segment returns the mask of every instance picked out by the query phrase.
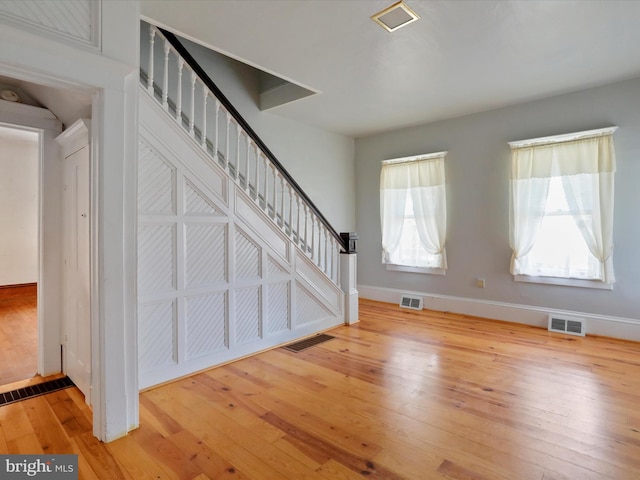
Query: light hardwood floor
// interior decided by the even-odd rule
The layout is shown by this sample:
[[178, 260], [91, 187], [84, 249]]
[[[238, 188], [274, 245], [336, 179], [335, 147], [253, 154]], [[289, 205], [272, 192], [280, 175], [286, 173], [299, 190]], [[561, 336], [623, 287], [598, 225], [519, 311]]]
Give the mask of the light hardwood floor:
[[20, 380], [27, 379], [35, 376], [37, 371], [37, 350], [38, 346], [37, 317], [37, 289], [35, 285], [8, 288], [0, 288], [0, 386]]
[[335, 339], [296, 354], [279, 348], [141, 393], [139, 430], [105, 446], [91, 437], [90, 412], [77, 389], [69, 389], [0, 408], [0, 453], [79, 453], [80, 479], [307, 479], [324, 480], [349, 479], [557, 480], [640, 479], [640, 344], [595, 337], [580, 338], [549, 333], [541, 329], [450, 314], [399, 310], [398, 306], [362, 300], [359, 325], [332, 329]]

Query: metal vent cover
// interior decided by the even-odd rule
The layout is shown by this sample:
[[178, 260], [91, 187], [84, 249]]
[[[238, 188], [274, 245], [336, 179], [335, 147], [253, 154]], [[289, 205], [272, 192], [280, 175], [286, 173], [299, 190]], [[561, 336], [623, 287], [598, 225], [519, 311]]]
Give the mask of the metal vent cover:
[[417, 20], [420, 18], [412, 9], [401, 0], [379, 12], [370, 18], [389, 32], [392, 32]]
[[402, 295], [401, 300], [399, 305], [401, 308], [405, 308], [417, 310], [423, 310], [423, 298], [415, 296], [407, 295]]
[[569, 317], [561, 315], [549, 315], [548, 324], [548, 330], [555, 332], [573, 335], [582, 336], [586, 335], [585, 323], [583, 319]]

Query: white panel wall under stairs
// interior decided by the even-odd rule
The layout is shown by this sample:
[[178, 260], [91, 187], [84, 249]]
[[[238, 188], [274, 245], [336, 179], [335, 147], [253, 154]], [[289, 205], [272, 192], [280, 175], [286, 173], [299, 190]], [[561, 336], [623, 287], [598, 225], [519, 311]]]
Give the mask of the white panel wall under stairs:
[[101, 0], [65, 0], [51, 1], [29, 0], [0, 0], [0, 17], [3, 21], [12, 23], [27, 29], [33, 30], [41, 34], [53, 36], [59, 39], [95, 47], [100, 47], [100, 22]]
[[300, 338], [344, 323], [344, 294], [265, 214], [211, 159], [208, 153], [182, 130], [149, 96], [146, 91], [140, 90], [138, 287], [139, 293], [139, 382], [142, 389]]

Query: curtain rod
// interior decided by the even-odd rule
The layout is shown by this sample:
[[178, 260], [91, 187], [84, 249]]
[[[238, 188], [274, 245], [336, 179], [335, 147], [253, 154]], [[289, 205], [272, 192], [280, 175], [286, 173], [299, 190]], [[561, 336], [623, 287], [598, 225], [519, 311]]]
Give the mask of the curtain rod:
[[572, 141], [580, 139], [593, 138], [601, 136], [613, 134], [618, 128], [617, 126], [613, 126], [600, 129], [558, 135], [518, 141], [513, 141], [508, 143], [511, 148], [522, 148], [534, 146], [538, 146]]
[[445, 157], [448, 151], [442, 151], [444, 152], [439, 152], [421, 155], [384, 160], [381, 163], [384, 165], [396, 164], [409, 163], [421, 160], [428, 160], [438, 158]]

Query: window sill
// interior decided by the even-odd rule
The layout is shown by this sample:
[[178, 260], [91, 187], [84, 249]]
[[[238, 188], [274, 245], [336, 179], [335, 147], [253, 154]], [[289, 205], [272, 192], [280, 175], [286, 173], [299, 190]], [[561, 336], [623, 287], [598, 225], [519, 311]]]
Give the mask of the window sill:
[[442, 268], [418, 267], [414, 267], [402, 265], [392, 264], [385, 264], [387, 270], [413, 273], [417, 273], [435, 275], [439, 275], [443, 276], [446, 275], [446, 270]]
[[609, 284], [596, 280], [568, 278], [536, 276], [522, 275], [514, 275], [514, 281], [519, 282], [544, 284], [565, 286], [596, 289], [613, 291], [613, 284]]

